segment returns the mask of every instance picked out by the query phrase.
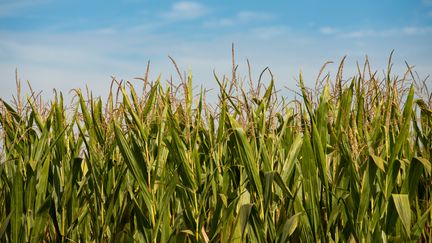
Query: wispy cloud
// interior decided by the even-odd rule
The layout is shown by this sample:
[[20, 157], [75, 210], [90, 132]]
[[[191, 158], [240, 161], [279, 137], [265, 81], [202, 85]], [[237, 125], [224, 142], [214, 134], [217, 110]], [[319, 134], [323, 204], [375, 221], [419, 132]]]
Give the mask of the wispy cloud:
[[203, 5], [197, 2], [186, 1], [182, 1], [182, 2], [175, 3], [172, 5], [170, 10], [161, 14], [162, 17], [169, 20], [180, 20], [195, 19], [199, 17], [202, 17], [207, 12], [207, 8]]
[[346, 37], [353, 38], [357, 38], [376, 37], [387, 37], [391, 36], [396, 35], [401, 32], [400, 31], [400, 30], [393, 28], [391, 29], [378, 30], [372, 29], [362, 29], [344, 32], [341, 33], [341, 36]]
[[410, 26], [412, 27], [404, 27], [402, 30], [403, 33], [409, 35], [417, 35], [432, 34], [432, 26], [423, 26], [419, 27], [415, 26]]
[[251, 34], [252, 34], [258, 38], [263, 39], [270, 39], [275, 37], [280, 36], [287, 33], [288, 29], [288, 27], [284, 26], [280, 25], [282, 26], [272, 26], [260, 27], [251, 29]]
[[321, 27], [319, 30], [320, 33], [323, 34], [329, 35], [332, 34], [338, 33], [339, 31], [338, 29], [333, 27], [325, 26], [326, 27]]
[[204, 22], [203, 26], [206, 27], [212, 28], [217, 27], [228, 27], [251, 22], [262, 22], [270, 20], [275, 17], [274, 16], [274, 15], [267, 13], [258, 12], [252, 11], [239, 11], [232, 17], [214, 19]]
[[360, 30], [347, 33], [347, 37], [361, 38], [368, 37], [383, 37], [400, 36], [407, 35], [412, 36], [416, 36], [432, 34], [432, 27], [430, 26], [409, 26], [405, 27], [399, 28], [394, 28], [379, 30], [375, 30], [371, 29], [367, 30]]
[[241, 21], [253, 21], [268, 20], [274, 17], [272, 14], [259, 12], [251, 11], [241, 11], [237, 13], [237, 19]]
[[[279, 84], [284, 85], [288, 83], [293, 89], [295, 84], [293, 77], [297, 77], [300, 67], [303, 71], [305, 80], [312, 85], [321, 66], [326, 60], [338, 61], [343, 55], [349, 55], [350, 60], [358, 60], [366, 54], [371, 54], [375, 63], [386, 64], [387, 54], [394, 48], [400, 57], [395, 59], [402, 63], [400, 70], [405, 70], [403, 60], [415, 62], [420, 75], [431, 73], [431, 50], [428, 43], [410, 33], [424, 33], [427, 28], [397, 29], [406, 32], [399, 39], [389, 35], [381, 40], [374, 38], [356, 39], [350, 42], [345, 39], [319, 38], [296, 32], [286, 26], [268, 25], [224, 34], [205, 41], [190, 39], [185, 35], [174, 35], [167, 38], [162, 33], [142, 32], [136, 33], [131, 30], [123, 29], [118, 33], [113, 33], [109, 30], [91, 31], [72, 33], [28, 33], [0, 32], [0, 58], [0, 97], [9, 98], [14, 89], [14, 69], [18, 68], [24, 81], [29, 78], [35, 90], [43, 90], [48, 96], [53, 88], [59, 88], [66, 92], [73, 88], [88, 86], [97, 95], [104, 95], [110, 82], [110, 75], [114, 75], [121, 79], [130, 79], [144, 73], [147, 61], [151, 59], [150, 79], [162, 74], [162, 80], [169, 78], [171, 74], [175, 77], [175, 70], [166, 56], [170, 55], [174, 57], [183, 71], [189, 64], [193, 71], [195, 85], [201, 85], [206, 88], [217, 88], [212, 75], [214, 69], [220, 74], [230, 73], [230, 46], [234, 39], [236, 46], [236, 59], [239, 65], [239, 75], [247, 73], [245, 62], [246, 58], [252, 61], [254, 79], [258, 77], [263, 67], [270, 66]], [[370, 32], [358, 32], [358, 36], [371, 35], [380, 31]], [[365, 45], [359, 46], [352, 44], [360, 41]], [[119, 38], [119, 36], [134, 36], [134, 38]], [[355, 68], [351, 73], [345, 70], [350, 75], [356, 72]], [[31, 39], [31, 44], [27, 43]]]
[[395, 27], [386, 29], [366, 29], [348, 30], [350, 31], [327, 26], [325, 26], [318, 29], [319, 33], [326, 35], [332, 35], [340, 37], [353, 38], [381, 37], [404, 36], [408, 36], [425, 35], [432, 34], [432, 26], [414, 26], [398, 27], [400, 28]]
[[30, 9], [33, 7], [43, 4], [45, 4], [49, 2], [48, 0], [16, 0], [12, 1], [0, 2], [0, 18], [3, 17], [9, 17], [16, 16], [22, 14], [23, 11]]

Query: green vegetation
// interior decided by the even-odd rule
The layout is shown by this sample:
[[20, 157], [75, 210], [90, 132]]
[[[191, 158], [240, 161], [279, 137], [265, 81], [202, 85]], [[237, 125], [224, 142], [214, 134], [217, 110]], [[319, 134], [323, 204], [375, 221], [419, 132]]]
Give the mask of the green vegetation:
[[340, 242], [352, 241], [363, 242], [432, 240], [431, 170], [432, 152], [432, 97], [423, 83], [415, 81], [410, 69], [402, 78], [392, 76], [390, 69], [381, 81], [366, 62], [364, 69], [355, 77], [344, 82], [342, 78], [342, 65], [333, 81], [328, 75], [318, 81], [314, 92], [306, 88], [300, 75], [300, 100], [287, 101], [277, 96], [273, 80], [246, 88], [237, 78], [234, 70], [232, 80], [215, 76], [220, 88], [219, 97], [213, 108], [205, 102], [205, 92], [193, 92], [191, 75], [181, 79], [180, 86], [164, 85], [158, 80], [151, 83], [144, 76], [142, 92], [129, 83], [113, 82], [107, 103], [75, 89], [74, 104], [66, 108], [62, 94], [56, 94], [49, 104], [44, 105], [34, 93], [24, 98], [17, 96], [13, 102], [0, 101], [1, 142], [2, 150], [0, 158], [0, 242], [92, 242], [239, 242], [333, 241]]

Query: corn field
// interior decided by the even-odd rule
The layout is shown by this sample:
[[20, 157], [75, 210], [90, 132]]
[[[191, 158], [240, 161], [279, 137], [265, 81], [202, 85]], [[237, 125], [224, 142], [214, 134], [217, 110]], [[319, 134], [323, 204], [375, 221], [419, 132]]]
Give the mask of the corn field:
[[402, 77], [393, 76], [390, 65], [383, 78], [371, 71], [367, 61], [364, 67], [354, 78], [342, 80], [342, 63], [336, 76], [319, 77], [315, 90], [306, 88], [300, 74], [298, 99], [287, 100], [279, 96], [272, 78], [265, 82], [243, 82], [233, 70], [232, 78], [214, 76], [219, 88], [217, 102], [206, 103], [206, 90], [193, 90], [192, 75], [179, 75], [179, 86], [157, 80], [150, 81], [147, 75], [135, 84], [113, 80], [107, 101], [93, 97], [91, 93], [73, 89], [71, 105], [65, 105], [63, 94], [55, 93], [49, 103], [44, 103], [34, 91], [22, 97], [19, 88], [12, 101], [0, 100], [1, 147], [0, 162], [0, 242], [299, 242], [358, 242], [417, 241], [432, 242], [431, 170], [432, 152], [432, 96], [427, 89], [426, 81], [420, 82], [409, 68]]

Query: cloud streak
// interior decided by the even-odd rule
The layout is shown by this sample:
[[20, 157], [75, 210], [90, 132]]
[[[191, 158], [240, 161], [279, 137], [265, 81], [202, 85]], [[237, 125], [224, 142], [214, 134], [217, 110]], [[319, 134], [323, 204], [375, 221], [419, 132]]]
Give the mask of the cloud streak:
[[22, 15], [24, 11], [26, 11], [36, 6], [49, 3], [49, 1], [47, 0], [16, 0], [14, 1], [0, 2], [0, 18], [11, 17]]
[[338, 29], [333, 27], [325, 26], [326, 27], [321, 27], [319, 30], [320, 33], [322, 34], [329, 35], [334, 34], [339, 32], [339, 30]]
[[234, 16], [227, 18], [217, 18], [209, 20], [208, 19], [205, 23], [204, 21], [203, 27], [208, 28], [212, 28], [229, 27], [254, 22], [254, 23], [259, 22], [265, 22], [270, 20], [274, 18], [275, 16], [271, 14], [259, 12], [244, 10], [237, 12]]
[[[306, 84], [313, 81], [322, 64], [327, 60], [338, 61], [346, 54], [350, 60], [361, 60], [368, 53], [374, 63], [386, 65], [388, 56], [392, 48], [396, 50], [395, 60], [400, 61], [401, 65], [395, 68], [396, 73], [404, 69], [404, 60], [417, 64], [419, 75], [432, 73], [432, 50], [429, 43], [432, 39], [432, 28], [425, 24], [417, 26], [408, 24], [399, 26], [389, 24], [387, 29], [369, 28], [359, 25], [359, 29], [349, 28], [351, 24], [337, 25], [328, 24], [304, 26], [280, 15], [277, 11], [265, 12], [260, 9], [244, 9], [240, 6], [223, 12], [197, 1], [182, 1], [166, 6], [165, 11], [138, 12], [114, 21], [108, 20], [102, 23], [86, 26], [92, 21], [96, 21], [97, 17], [89, 19], [73, 28], [64, 27], [70, 19], [59, 18], [57, 28], [53, 23], [43, 24], [44, 28], [19, 30], [7, 28], [0, 32], [0, 97], [8, 98], [14, 91], [14, 69], [18, 68], [24, 80], [29, 79], [36, 90], [43, 90], [48, 96], [53, 88], [59, 88], [66, 92], [73, 88], [89, 86], [95, 95], [103, 95], [111, 80], [110, 76], [114, 75], [121, 79], [129, 80], [144, 73], [147, 61], [151, 60], [150, 77], [155, 78], [162, 73], [162, 80], [168, 80], [172, 76], [175, 81], [177, 75], [167, 55], [174, 57], [182, 70], [187, 70], [190, 65], [193, 71], [195, 85], [207, 88], [217, 88], [213, 75], [213, 69], [219, 74], [229, 74], [231, 66], [231, 42], [236, 44], [236, 60], [239, 65], [238, 74], [247, 74], [245, 59], [251, 60], [253, 76], [256, 78], [265, 67], [269, 66], [281, 86], [288, 86], [295, 89], [295, 79], [302, 69]], [[26, 0], [26, 4], [7, 7], [15, 11], [28, 9], [34, 4]], [[347, 77], [355, 73], [355, 64], [347, 64]], [[83, 19], [88, 16], [80, 15]], [[73, 18], [75, 24], [77, 19]]]
[[171, 20], [189, 20], [198, 18], [203, 16], [206, 14], [207, 10], [205, 6], [197, 2], [186, 1], [182, 1], [182, 2], [175, 3], [172, 5], [170, 10], [161, 14], [161, 15], [164, 19]]
[[408, 26], [396, 28], [380, 29], [362, 29], [352, 30], [348, 31], [339, 29], [334, 27], [325, 26], [318, 29], [319, 34], [339, 37], [352, 38], [360, 38], [377, 37], [384, 38], [382, 37], [407, 36], [419, 36], [432, 35], [432, 26]]
[[[253, 69], [253, 76], [257, 77], [262, 69], [269, 65], [278, 83], [295, 89], [295, 78], [302, 69], [306, 82], [315, 80], [315, 75], [326, 60], [338, 61], [343, 55], [348, 55], [351, 60], [361, 60], [364, 55], [370, 54], [372, 62], [384, 65], [392, 48], [397, 49], [395, 59], [402, 64], [405, 59], [417, 65], [420, 75], [432, 73], [430, 57], [432, 52], [425, 38], [416, 38], [416, 34], [429, 33], [429, 29], [414, 28], [398, 30], [407, 32], [395, 42], [393, 36], [383, 35], [381, 41], [374, 38], [364, 38], [359, 41], [347, 41], [343, 38], [326, 38], [318, 39], [311, 35], [298, 33], [285, 26], [275, 25], [268, 25], [226, 34], [204, 41], [195, 39], [188, 36], [174, 35], [168, 37], [161, 33], [134, 32], [133, 28], [120, 30], [115, 32], [91, 31], [72, 33], [0, 33], [4, 38], [0, 40], [0, 84], [4, 87], [0, 91], [0, 96], [7, 98], [14, 92], [14, 69], [18, 68], [24, 80], [29, 79], [36, 90], [43, 90], [47, 95], [54, 87], [66, 92], [73, 88], [89, 86], [95, 95], [105, 95], [112, 75], [129, 80], [144, 73], [147, 60], [151, 61], [150, 77], [154, 78], [162, 73], [162, 80], [168, 79], [171, 75], [176, 79], [176, 73], [167, 56], [170, 55], [174, 57], [182, 70], [186, 70], [189, 65], [193, 71], [195, 85], [207, 88], [217, 88], [212, 75], [213, 69], [219, 74], [229, 74], [231, 65], [230, 46], [235, 39], [237, 54], [236, 59], [239, 65], [238, 74], [247, 74], [245, 60], [250, 59]], [[347, 77], [355, 73], [354, 64], [348, 64], [346, 69]], [[403, 64], [399, 68], [395, 67], [395, 72], [401, 72], [404, 68]], [[118, 38], [118, 36], [134, 36], [134, 38]], [[365, 36], [374, 34], [367, 32]], [[32, 43], [27, 43], [30, 38]]]

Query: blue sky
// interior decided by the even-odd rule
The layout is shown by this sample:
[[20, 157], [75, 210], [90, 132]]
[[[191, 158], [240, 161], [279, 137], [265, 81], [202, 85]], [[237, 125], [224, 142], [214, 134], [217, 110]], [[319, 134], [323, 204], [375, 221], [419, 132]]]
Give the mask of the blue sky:
[[381, 72], [385, 68], [390, 51], [395, 48], [394, 63], [395, 74], [403, 75], [405, 61], [416, 66], [416, 70], [422, 78], [432, 73], [432, 0], [332, 1], [307, 0], [303, 1], [153, 1], [137, 0], [103, 1], [0, 0], [0, 98], [10, 98], [15, 88], [15, 67], [23, 81], [29, 80], [34, 88], [49, 96], [54, 88], [66, 92], [73, 88], [88, 86], [96, 95], [106, 95], [112, 76], [128, 80], [144, 74], [147, 61], [151, 62], [150, 78], [155, 79], [160, 73], [165, 81], [172, 75], [176, 80], [176, 72], [167, 56], [172, 56], [183, 70], [192, 69], [195, 85], [207, 88], [216, 88], [213, 78], [213, 69], [220, 75], [230, 73], [231, 63], [231, 42], [236, 44], [236, 57], [240, 76], [247, 77], [246, 59], [250, 60], [253, 70], [253, 77], [256, 78], [262, 69], [269, 66], [274, 74], [278, 87], [295, 88], [295, 80], [301, 69], [308, 84], [312, 85], [322, 64], [328, 60], [336, 62], [327, 69], [334, 74], [338, 63], [343, 56], [348, 55], [345, 78], [355, 73], [355, 61], [362, 62], [367, 54], [374, 68]]

